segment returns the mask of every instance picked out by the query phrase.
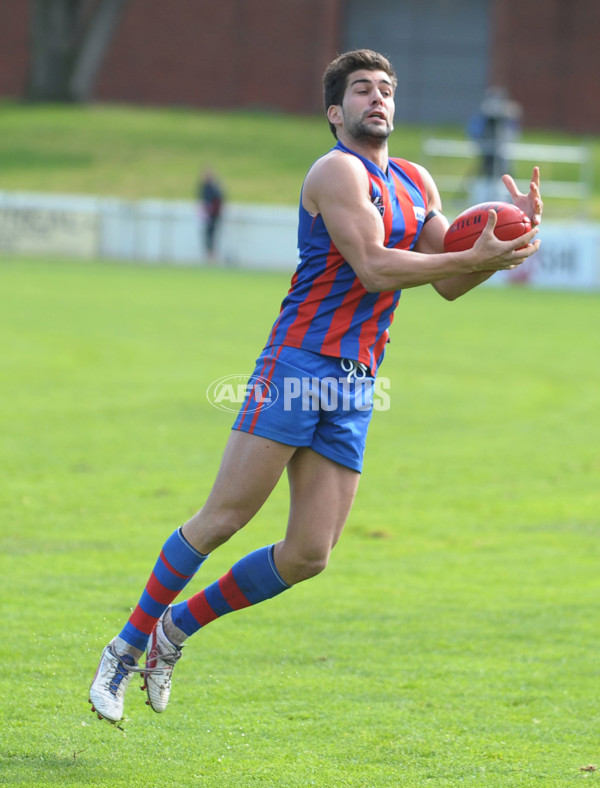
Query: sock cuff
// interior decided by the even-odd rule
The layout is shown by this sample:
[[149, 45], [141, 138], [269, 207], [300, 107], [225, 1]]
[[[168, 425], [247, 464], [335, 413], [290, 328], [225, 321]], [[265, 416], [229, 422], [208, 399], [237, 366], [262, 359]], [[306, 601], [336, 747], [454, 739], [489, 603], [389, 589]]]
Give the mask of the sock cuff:
[[205, 560], [208, 556], [208, 554], [204, 554], [194, 548], [191, 544], [186, 538], [183, 534], [181, 526], [176, 531], [176, 532], [184, 543], [189, 549], [191, 551], [200, 559]]
[[275, 544], [272, 544], [268, 549], [268, 557], [270, 565], [275, 576], [282, 586], [284, 590], [289, 589], [291, 586], [286, 583], [279, 572], [275, 563], [274, 556], [274, 552]]
[[190, 576], [196, 572], [207, 557], [195, 549], [182, 534], [181, 528], [177, 528], [164, 544], [163, 549], [164, 556], [172, 567], [183, 575]]

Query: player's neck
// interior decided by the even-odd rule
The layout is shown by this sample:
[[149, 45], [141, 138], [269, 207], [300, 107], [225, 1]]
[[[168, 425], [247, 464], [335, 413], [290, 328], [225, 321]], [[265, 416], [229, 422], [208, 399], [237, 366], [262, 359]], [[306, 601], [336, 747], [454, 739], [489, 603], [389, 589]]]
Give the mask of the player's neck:
[[367, 138], [360, 138], [358, 139], [344, 135], [339, 135], [339, 139], [346, 147], [372, 162], [384, 172], [387, 172], [388, 163], [389, 157], [387, 139]]

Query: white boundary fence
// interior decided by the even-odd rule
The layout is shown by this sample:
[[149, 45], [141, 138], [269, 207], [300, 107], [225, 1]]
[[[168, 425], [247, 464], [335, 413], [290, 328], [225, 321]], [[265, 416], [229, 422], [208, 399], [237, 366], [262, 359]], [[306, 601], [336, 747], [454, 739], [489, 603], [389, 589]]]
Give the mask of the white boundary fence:
[[[0, 192], [0, 253], [10, 254], [132, 261], [146, 264], [169, 263], [181, 265], [198, 265], [202, 263], [201, 226], [195, 205], [190, 202], [160, 201], [130, 201], [102, 198]], [[491, 285], [517, 283], [546, 288], [600, 290], [600, 225], [581, 223], [546, 223], [541, 227], [542, 250], [527, 263], [514, 271], [497, 274], [489, 281]], [[219, 256], [223, 264], [246, 268], [282, 270], [292, 273], [296, 265], [297, 208], [228, 204], [219, 241]]]
[[[203, 256], [201, 219], [193, 202], [149, 200], [136, 201], [80, 196], [0, 192], [0, 253], [35, 254], [136, 261], [149, 264], [166, 262], [184, 265], [196, 265], [202, 262]], [[218, 257], [226, 264], [242, 267], [283, 268], [294, 269], [296, 264], [296, 243], [297, 209], [287, 207], [231, 204], [226, 207], [218, 240]]]
[[[590, 149], [586, 146], [569, 146], [520, 143], [513, 142], [502, 145], [502, 156], [509, 162], [528, 162], [532, 164], [557, 163], [573, 165], [573, 172], [577, 177], [570, 180], [548, 180], [542, 176], [543, 193], [545, 197], [578, 200], [582, 207], [581, 213], [585, 216], [585, 207], [592, 191], [593, 172]], [[423, 141], [423, 152], [428, 157], [463, 159], [469, 162], [478, 161], [480, 154], [480, 148], [476, 142], [468, 140], [431, 139]], [[469, 195], [477, 186], [477, 175], [444, 175], [435, 177], [440, 189], [453, 193], [465, 192]]]

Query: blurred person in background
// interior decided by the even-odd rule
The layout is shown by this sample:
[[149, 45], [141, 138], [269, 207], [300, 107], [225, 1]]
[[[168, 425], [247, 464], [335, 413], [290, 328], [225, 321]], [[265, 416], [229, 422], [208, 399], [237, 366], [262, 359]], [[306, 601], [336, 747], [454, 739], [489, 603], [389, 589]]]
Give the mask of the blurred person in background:
[[201, 233], [204, 253], [208, 261], [214, 261], [216, 257], [216, 240], [221, 221], [225, 195], [223, 189], [214, 172], [207, 168], [201, 175], [197, 187], [197, 198], [201, 223]]
[[470, 120], [467, 129], [468, 134], [478, 145], [480, 153], [478, 174], [474, 182], [471, 198], [474, 203], [490, 200], [503, 200], [506, 196], [501, 180], [503, 174], [511, 171], [510, 147], [519, 134], [522, 109], [517, 102], [510, 100], [505, 88], [493, 86], [486, 90], [478, 112]]

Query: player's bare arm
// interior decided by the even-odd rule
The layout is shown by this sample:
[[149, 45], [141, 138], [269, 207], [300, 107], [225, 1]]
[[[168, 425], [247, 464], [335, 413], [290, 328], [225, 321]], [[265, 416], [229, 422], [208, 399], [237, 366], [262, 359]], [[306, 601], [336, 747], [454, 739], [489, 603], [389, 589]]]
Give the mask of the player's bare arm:
[[508, 268], [523, 261], [537, 250], [537, 242], [533, 242], [536, 229], [513, 241], [501, 241], [494, 236], [492, 220], [473, 249], [462, 252], [438, 252], [428, 253], [385, 248], [384, 243], [384, 227], [379, 211], [370, 203], [368, 178], [363, 165], [355, 157], [335, 151], [325, 156], [314, 164], [305, 181], [303, 192], [303, 206], [312, 214], [321, 214], [330, 235], [337, 249], [352, 267], [363, 285], [370, 293], [407, 288], [435, 282], [454, 276]]

